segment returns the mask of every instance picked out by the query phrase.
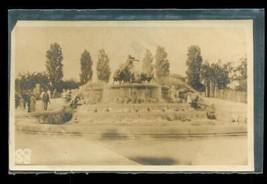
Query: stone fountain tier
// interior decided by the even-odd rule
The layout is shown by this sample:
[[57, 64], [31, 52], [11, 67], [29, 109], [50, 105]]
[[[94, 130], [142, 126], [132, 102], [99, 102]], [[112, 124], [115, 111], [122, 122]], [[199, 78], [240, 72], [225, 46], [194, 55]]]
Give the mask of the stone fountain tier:
[[143, 84], [134, 83], [130, 84], [117, 84], [108, 86], [104, 88], [103, 93], [102, 103], [107, 104], [105, 103], [112, 104], [128, 104], [149, 103], [156, 103], [161, 101], [161, 87], [155, 84]]
[[140, 112], [148, 112], [146, 113], [153, 112], [167, 112], [165, 113], [172, 112], [188, 112], [192, 113], [195, 111], [189, 104], [183, 103], [144, 103], [142, 104], [91, 104], [83, 107], [83, 111], [87, 113], [106, 113], [108, 112], [113, 113], [117, 113]]
[[89, 119], [100, 122], [106, 121], [117, 122], [124, 120], [139, 120], [141, 123], [147, 120], [152, 121], [154, 120], [157, 121], [165, 120], [170, 121], [178, 120], [185, 121], [189, 121], [192, 119], [207, 119], [206, 111], [197, 111], [192, 108], [189, 104], [183, 103], [144, 103], [140, 104], [92, 104], [81, 107], [78, 107], [77, 113], [78, 117], [82, 119], [84, 118]]

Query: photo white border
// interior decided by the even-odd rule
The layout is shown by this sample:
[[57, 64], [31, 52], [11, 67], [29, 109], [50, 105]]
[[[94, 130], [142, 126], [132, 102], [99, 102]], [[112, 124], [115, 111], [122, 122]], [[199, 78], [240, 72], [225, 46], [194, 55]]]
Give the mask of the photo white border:
[[[254, 89], [253, 78], [254, 74], [253, 67], [254, 69], [253, 44], [253, 22], [252, 18], [247, 20], [186, 20], [142, 21], [143, 20], [135, 21], [31, 21], [18, 21], [11, 33], [11, 61], [10, 68], [11, 72], [10, 79], [10, 86], [9, 127], [9, 167], [10, 171], [76, 171], [89, 172], [106, 171], [110, 172], [131, 171], [143, 172], [148, 171], [183, 171], [181, 172], [190, 171], [229, 171], [233, 172], [235, 171], [239, 172], [254, 171]], [[15, 30], [17, 26], [28, 27], [26, 26], [47, 27], [51, 26], [53, 27], [84, 26], [99, 27], [120, 26], [135, 27], [135, 26], [140, 27], [140, 22], [143, 22], [141, 26], [147, 27], [151, 26], [155, 27], [160, 26], [175, 26], [174, 22], [182, 22], [185, 27], [204, 27], [208, 26], [225, 27], [234, 27], [245, 26], [247, 30], [247, 48], [248, 70], [248, 94], [247, 96], [248, 100], [247, 104], [248, 104], [247, 114], [248, 120], [247, 124], [248, 132], [247, 136], [248, 140], [248, 165], [220, 165], [204, 166], [192, 165], [188, 166], [183, 165], [171, 166], [141, 166], [125, 165], [121, 166], [115, 165], [101, 165], [97, 166], [91, 165], [86, 166], [84, 165], [69, 165], [61, 166], [51, 165], [47, 166], [39, 165], [25, 165], [21, 166], [15, 165], [15, 110], [15, 100], [14, 102], [15, 94]], [[229, 23], [225, 25], [220, 24], [223, 21]], [[193, 21], [195, 25], [191, 25]], [[212, 23], [212, 25], [208, 24]]]

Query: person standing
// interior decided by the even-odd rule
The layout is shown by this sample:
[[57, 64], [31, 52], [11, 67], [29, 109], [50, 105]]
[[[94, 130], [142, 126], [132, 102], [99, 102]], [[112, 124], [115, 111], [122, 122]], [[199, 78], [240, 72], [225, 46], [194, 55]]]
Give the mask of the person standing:
[[187, 96], [187, 98], [186, 102], [189, 104], [191, 104], [192, 103], [191, 94], [190, 92]]
[[27, 105], [29, 108], [29, 96], [27, 92], [23, 92], [22, 94], [23, 104], [23, 109], [26, 109]]
[[22, 96], [20, 96], [20, 110], [24, 110], [24, 98], [23, 100]]
[[51, 91], [49, 90], [47, 91], [49, 98], [50, 100], [51, 98]]
[[34, 95], [32, 94], [31, 93], [30, 100], [29, 112], [33, 112], [37, 109], [35, 107], [36, 105], [36, 99]]
[[20, 102], [21, 96], [19, 94], [15, 94], [15, 107], [16, 109], [20, 107]]
[[48, 94], [46, 91], [43, 91], [41, 95], [41, 99], [43, 103], [43, 109], [46, 110], [47, 110], [48, 106], [48, 103], [50, 103], [49, 95]]
[[25, 101], [26, 103], [25, 108], [27, 108], [27, 111], [29, 114], [30, 110], [31, 107], [29, 106], [31, 105], [30, 102], [30, 91], [27, 91], [25, 95]]

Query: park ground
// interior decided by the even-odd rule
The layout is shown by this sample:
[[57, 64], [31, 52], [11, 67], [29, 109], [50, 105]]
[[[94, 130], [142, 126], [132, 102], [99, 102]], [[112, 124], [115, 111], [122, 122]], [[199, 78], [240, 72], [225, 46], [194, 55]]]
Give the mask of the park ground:
[[[145, 136], [131, 137], [123, 137], [111, 139], [109, 138], [96, 138], [86, 135], [57, 135], [29, 134], [20, 132], [16, 132], [15, 149], [24, 149], [29, 148], [32, 152], [30, 165], [243, 165], [247, 164], [247, 135], [231, 136], [210, 136], [194, 137], [190, 136], [186, 137], [149, 137]], [[209, 103], [215, 104], [216, 108], [236, 111], [236, 109], [242, 110], [246, 110], [246, 104], [242, 104], [216, 99], [207, 99]], [[57, 102], [53, 102], [49, 105], [50, 110], [56, 107]]]

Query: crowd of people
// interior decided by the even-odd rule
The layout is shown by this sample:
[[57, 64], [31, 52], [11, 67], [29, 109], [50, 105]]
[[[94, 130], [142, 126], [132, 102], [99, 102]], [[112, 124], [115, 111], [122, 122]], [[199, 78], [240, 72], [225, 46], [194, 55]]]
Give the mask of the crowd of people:
[[[16, 109], [19, 109], [28, 112], [28, 113], [37, 111], [36, 110], [36, 102], [39, 100], [41, 100], [42, 104], [42, 110], [47, 111], [49, 103], [51, 103], [50, 99], [54, 96], [54, 98], [59, 97], [63, 98], [65, 102], [69, 103], [72, 99], [72, 90], [68, 89], [63, 89], [63, 92], [59, 94], [55, 95], [49, 90], [42, 89], [41, 93], [37, 94], [36, 92], [29, 90], [24, 90], [19, 92], [15, 94], [15, 105]], [[74, 102], [78, 101], [78, 99], [76, 100], [75, 98]]]
[[27, 91], [23, 91], [18, 94], [15, 95], [15, 105], [16, 109], [20, 108], [21, 110], [25, 110], [29, 113], [31, 112], [35, 112], [36, 110], [36, 102], [39, 98], [41, 100], [43, 105], [42, 109], [46, 111], [48, 108], [48, 103], [52, 103], [50, 101], [51, 97], [51, 93], [49, 91], [43, 90], [40, 96], [37, 94], [29, 90]]
[[15, 101], [16, 109], [19, 108], [22, 110], [26, 110], [28, 112], [34, 112], [36, 109], [36, 95], [29, 91], [24, 91], [19, 94], [16, 94], [15, 97]]

